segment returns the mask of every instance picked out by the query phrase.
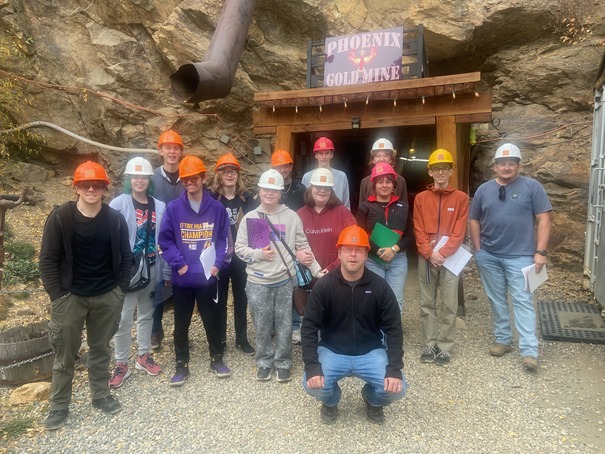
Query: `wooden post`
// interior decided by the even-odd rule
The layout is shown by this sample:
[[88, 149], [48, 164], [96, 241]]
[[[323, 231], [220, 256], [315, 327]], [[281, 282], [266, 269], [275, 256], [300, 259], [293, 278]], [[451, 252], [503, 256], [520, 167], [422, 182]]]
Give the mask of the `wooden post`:
[[281, 149], [289, 152], [294, 157], [294, 137], [291, 130], [291, 126], [277, 126], [276, 131], [275, 145], [275, 149]]
[[451, 115], [446, 116], [436, 116], [436, 130], [437, 148], [443, 148], [450, 152], [454, 157], [457, 171], [453, 173], [450, 181], [451, 185], [457, 188], [459, 187], [460, 175], [459, 176], [460, 169], [459, 162], [460, 162], [457, 144], [457, 129], [455, 116]]

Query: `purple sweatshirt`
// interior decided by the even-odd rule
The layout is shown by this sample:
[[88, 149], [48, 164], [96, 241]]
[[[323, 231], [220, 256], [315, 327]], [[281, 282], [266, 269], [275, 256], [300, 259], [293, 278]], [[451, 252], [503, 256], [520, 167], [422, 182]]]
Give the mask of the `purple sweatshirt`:
[[[216, 258], [215, 265], [220, 271], [230, 263], [229, 250], [230, 223], [225, 207], [205, 190], [198, 214], [192, 209], [185, 191], [176, 199], [167, 205], [162, 221], [159, 236], [159, 243], [164, 259], [172, 269], [172, 283], [180, 287], [191, 288], [203, 287], [208, 285], [200, 259], [201, 252], [213, 242], [216, 249]], [[188, 264], [188, 271], [182, 275], [178, 275], [178, 269]], [[217, 278], [211, 277], [211, 281]]]

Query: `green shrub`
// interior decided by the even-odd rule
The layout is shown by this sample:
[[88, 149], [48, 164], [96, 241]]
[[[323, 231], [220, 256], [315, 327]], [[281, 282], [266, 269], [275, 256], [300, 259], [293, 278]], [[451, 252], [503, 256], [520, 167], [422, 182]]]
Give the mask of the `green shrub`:
[[21, 242], [13, 241], [5, 243], [5, 257], [4, 270], [2, 278], [2, 285], [7, 285], [30, 282], [36, 279], [40, 276], [38, 267], [38, 263], [34, 261], [37, 252], [32, 244]]

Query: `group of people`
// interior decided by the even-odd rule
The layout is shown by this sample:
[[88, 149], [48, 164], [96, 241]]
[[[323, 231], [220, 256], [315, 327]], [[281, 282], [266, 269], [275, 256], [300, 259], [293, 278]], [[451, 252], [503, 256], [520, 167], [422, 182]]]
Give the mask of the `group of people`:
[[[124, 193], [105, 205], [109, 179], [103, 166], [89, 161], [77, 167], [73, 179], [77, 199], [54, 209], [45, 225], [40, 257], [41, 278], [51, 299], [50, 332], [56, 350], [49, 413], [44, 422], [49, 431], [63, 426], [68, 415], [75, 358], [85, 322], [90, 350], [89, 371], [93, 406], [113, 415], [122, 407], [109, 388], [121, 387], [130, 374], [131, 330], [136, 316], [138, 352], [133, 367], [155, 376], [163, 371], [151, 354], [163, 341], [162, 317], [169, 298], [174, 306], [175, 371], [169, 385], [182, 386], [189, 376], [189, 329], [196, 303], [207, 337], [211, 371], [220, 379], [232, 374], [225, 362], [228, 289], [231, 281], [236, 348], [246, 355], [255, 356], [257, 381], [291, 381], [293, 344], [302, 343], [304, 390], [322, 402], [320, 417], [328, 425], [337, 419], [340, 396], [339, 380], [346, 376], [358, 376], [366, 382], [361, 392], [368, 420], [380, 424], [384, 419], [383, 407], [404, 396], [407, 388], [403, 367], [402, 314], [408, 265], [406, 252], [415, 244], [418, 251], [418, 275], [423, 346], [420, 362], [448, 365], [455, 342], [459, 278], [443, 264], [464, 243], [470, 211], [470, 237], [481, 279], [493, 308], [495, 342], [488, 352], [497, 357], [513, 350], [507, 295], [511, 297], [524, 368], [534, 371], [538, 369], [538, 346], [531, 295], [524, 290], [522, 268], [533, 263], [539, 273], [545, 263], [552, 207], [540, 183], [519, 175], [521, 154], [517, 146], [508, 143], [497, 149], [494, 167], [496, 179], [479, 186], [469, 210], [468, 195], [449, 184], [455, 167], [452, 153], [437, 148], [428, 158], [428, 173], [434, 182], [409, 205], [405, 179], [394, 170], [396, 151], [386, 138], [377, 139], [370, 152], [371, 174], [362, 181], [357, 216], [351, 214], [347, 174], [330, 166], [336, 149], [328, 137], [319, 137], [313, 148], [318, 167], [304, 174], [301, 182], [292, 179], [293, 160], [289, 152], [277, 149], [271, 156], [271, 168], [260, 175], [256, 198], [244, 187], [239, 160], [229, 152], [217, 159], [212, 180], [201, 158], [184, 154], [184, 144], [178, 133], [169, 130], [160, 136], [157, 150], [163, 162], [155, 171], [147, 160], [137, 157], [126, 163]], [[313, 286], [302, 318], [292, 307], [292, 292], [297, 285], [297, 272], [311, 274]], [[248, 308], [255, 330], [254, 347], [248, 340]], [[110, 339], [114, 338], [115, 366], [110, 375]], [[147, 272], [139, 275], [131, 270], [139, 257]]]

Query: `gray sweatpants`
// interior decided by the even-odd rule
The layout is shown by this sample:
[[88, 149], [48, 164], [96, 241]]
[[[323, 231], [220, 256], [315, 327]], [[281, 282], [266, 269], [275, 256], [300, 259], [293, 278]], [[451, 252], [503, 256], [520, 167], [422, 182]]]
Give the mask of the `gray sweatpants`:
[[[256, 333], [256, 361], [259, 368], [267, 368], [290, 369], [292, 365], [292, 292], [293, 286], [290, 279], [285, 284], [278, 287], [270, 287], [248, 281], [246, 287], [248, 302]], [[275, 349], [273, 346], [272, 337], [275, 333]]]

